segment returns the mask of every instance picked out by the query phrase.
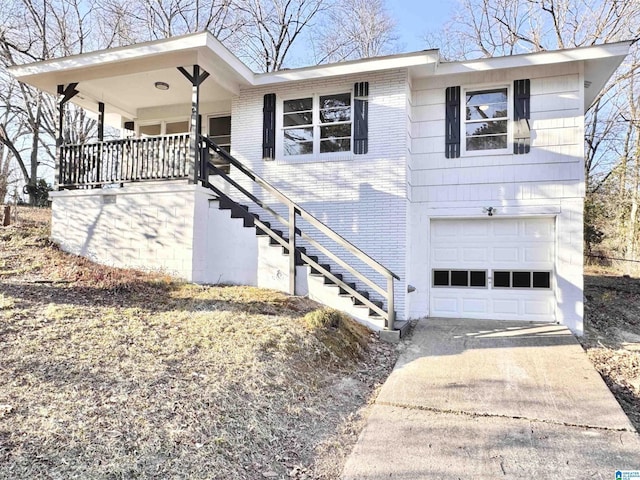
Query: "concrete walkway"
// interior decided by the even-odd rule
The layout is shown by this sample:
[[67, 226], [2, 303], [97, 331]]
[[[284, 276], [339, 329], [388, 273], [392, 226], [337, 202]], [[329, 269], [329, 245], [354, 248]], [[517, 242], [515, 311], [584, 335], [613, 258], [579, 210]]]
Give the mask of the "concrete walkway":
[[428, 319], [419, 322], [406, 350], [382, 388], [361, 435], [345, 466], [342, 479], [480, 479], [511, 478], [543, 479], [550, 478], [576, 479], [591, 478], [614, 479], [616, 470], [640, 470], [640, 438], [575, 339], [566, 328], [558, 325], [474, 320]]

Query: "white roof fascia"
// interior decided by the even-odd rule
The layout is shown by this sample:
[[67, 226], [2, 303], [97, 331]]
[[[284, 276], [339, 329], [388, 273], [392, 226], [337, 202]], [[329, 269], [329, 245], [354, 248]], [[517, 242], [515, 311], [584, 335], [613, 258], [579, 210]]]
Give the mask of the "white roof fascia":
[[[221, 60], [226, 68], [227, 76], [236, 79], [238, 84], [249, 85], [253, 83], [254, 73], [208, 32], [201, 32], [192, 34], [127, 46], [90, 52], [66, 57], [10, 67], [9, 71], [19, 80], [29, 82], [29, 77], [35, 77], [33, 84], [38, 85], [38, 79], [48, 75], [55, 75], [62, 83], [73, 80], [74, 72], [82, 72], [79, 76], [81, 81], [101, 77], [111, 72], [115, 66], [129, 63], [126, 73], [134, 73], [138, 70], [143, 71], [153, 68], [160, 68], [175, 66], [176, 61], [183, 60], [186, 65], [208, 60]], [[238, 93], [238, 85], [232, 88], [228, 77], [225, 87]], [[217, 73], [210, 71], [209, 73], [217, 77]]]
[[296, 81], [316, 79], [385, 70], [426, 66], [431, 64], [435, 65], [438, 60], [438, 50], [427, 50], [418, 52], [357, 60], [288, 70], [283, 70], [255, 75], [254, 86], [271, 85]]
[[619, 56], [623, 59], [628, 53], [631, 41], [613, 43], [560, 50], [529, 53], [501, 57], [497, 57], [455, 62], [440, 62], [434, 75], [450, 75], [464, 73], [479, 72], [491, 70], [517, 68], [532, 66], [538, 66], [580, 61], [602, 59]]
[[128, 60], [133, 60], [140, 57], [146, 57], [183, 50], [188, 50], [206, 45], [207, 31], [178, 37], [175, 37], [121, 47], [107, 49], [73, 55], [65, 57], [9, 67], [9, 71], [18, 79], [32, 75], [58, 72], [62, 70], [74, 70], [94, 66], [98, 64], [122, 62]]

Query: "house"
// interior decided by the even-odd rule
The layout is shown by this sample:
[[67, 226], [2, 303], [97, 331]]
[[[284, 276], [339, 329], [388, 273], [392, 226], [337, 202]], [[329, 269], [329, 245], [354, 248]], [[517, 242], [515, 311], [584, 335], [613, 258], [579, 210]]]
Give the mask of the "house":
[[[164, 270], [194, 282], [252, 284], [304, 295], [345, 311], [378, 330], [396, 332], [404, 320], [425, 316], [560, 322], [577, 334], [583, 333], [583, 285], [584, 113], [628, 52], [629, 42], [460, 62], [443, 62], [433, 50], [259, 74], [252, 72], [211, 35], [205, 32], [14, 67], [10, 71], [19, 80], [57, 96], [60, 114], [52, 236], [64, 249], [108, 264]], [[69, 101], [98, 115], [99, 139], [77, 146], [66, 143], [65, 106]], [[104, 139], [104, 125], [122, 127], [122, 139]]]

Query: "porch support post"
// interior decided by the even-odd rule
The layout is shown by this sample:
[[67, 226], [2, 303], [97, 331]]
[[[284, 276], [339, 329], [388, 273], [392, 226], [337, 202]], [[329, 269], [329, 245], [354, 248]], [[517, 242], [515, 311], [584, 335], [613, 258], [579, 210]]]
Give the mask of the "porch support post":
[[197, 64], [192, 66], [192, 74], [182, 67], [177, 68], [192, 84], [192, 100], [190, 130], [190, 151], [189, 178], [191, 183], [197, 183], [202, 174], [203, 167], [200, 163], [200, 151], [199, 147], [200, 143], [199, 135], [199, 88], [202, 83], [210, 74], [200, 68]]
[[295, 295], [296, 273], [296, 259], [297, 255], [296, 248], [296, 218], [297, 212], [294, 204], [290, 202], [289, 209], [289, 284], [289, 295]]
[[54, 179], [55, 184], [59, 190], [60, 188], [60, 181], [65, 182], [64, 173], [64, 168], [62, 156], [62, 148], [64, 141], [63, 135], [64, 123], [64, 107], [66, 103], [79, 93], [76, 89], [78, 82], [66, 85], [60, 84], [57, 87], [57, 105], [58, 121], [56, 127], [56, 161]]
[[105, 106], [103, 102], [99, 102], [98, 105], [98, 141], [102, 142], [103, 140], [104, 142], [104, 124]]
[[[104, 140], [104, 128], [105, 110], [105, 106], [103, 102], [98, 102], [98, 131], [97, 133], [99, 144], [97, 147], [96, 163], [94, 168], [95, 176], [92, 180], [95, 182], [98, 182], [102, 180], [101, 176], [102, 166], [103, 146], [102, 143]], [[93, 188], [99, 188], [102, 186], [99, 184], [95, 184]]]
[[393, 276], [388, 275], [387, 280], [387, 289], [388, 299], [387, 297], [388, 316], [385, 328], [392, 331], [395, 329], [395, 316], [394, 287], [394, 283]]

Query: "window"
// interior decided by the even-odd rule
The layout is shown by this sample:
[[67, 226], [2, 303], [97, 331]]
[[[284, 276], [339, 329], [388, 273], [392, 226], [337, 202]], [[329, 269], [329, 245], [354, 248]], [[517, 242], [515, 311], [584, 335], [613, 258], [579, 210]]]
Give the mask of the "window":
[[209, 117], [209, 136], [213, 142], [214, 142], [228, 153], [231, 151], [231, 116], [218, 116], [216, 117]]
[[551, 273], [547, 271], [493, 271], [493, 288], [511, 288], [538, 289], [543, 288], [548, 290], [551, 286]]
[[190, 129], [190, 120], [178, 120], [176, 121], [159, 121], [155, 123], [151, 123], [142, 125], [139, 125], [139, 132], [140, 136], [145, 137], [189, 133]]
[[165, 126], [165, 134], [172, 134], [189, 133], [190, 127], [190, 121], [179, 121], [177, 122], [167, 122]]
[[487, 286], [487, 272], [481, 270], [477, 271], [459, 270], [433, 270], [433, 287], [478, 287], [483, 288]]
[[352, 133], [352, 104], [351, 93], [339, 93], [327, 95], [319, 95], [283, 101], [282, 117], [283, 141], [283, 152], [285, 156], [307, 155], [351, 151]]
[[508, 145], [508, 103], [508, 88], [503, 88], [480, 90], [467, 90], [465, 94], [465, 115], [464, 124], [465, 148], [466, 152], [507, 149]]
[[152, 124], [150, 125], [142, 125], [139, 127], [139, 131], [141, 136], [153, 136], [160, 135], [161, 133], [161, 124]]

